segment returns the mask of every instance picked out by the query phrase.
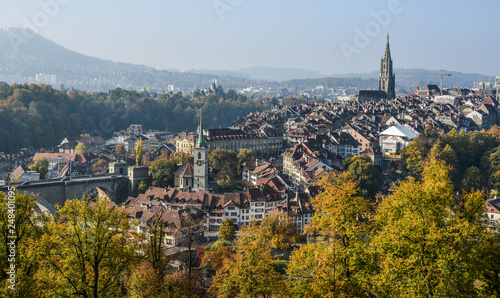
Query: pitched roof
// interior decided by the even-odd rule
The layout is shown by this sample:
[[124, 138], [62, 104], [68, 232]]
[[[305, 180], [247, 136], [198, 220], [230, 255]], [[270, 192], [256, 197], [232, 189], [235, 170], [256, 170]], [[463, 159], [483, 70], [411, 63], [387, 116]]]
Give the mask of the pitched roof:
[[36, 153], [33, 158], [33, 161], [35, 161], [42, 157], [43, 156], [48, 160], [60, 160], [71, 161], [75, 161], [77, 157], [77, 154], [71, 153]]
[[406, 137], [410, 139], [418, 138], [419, 134], [414, 129], [406, 125], [400, 125], [398, 126], [393, 126], [387, 129], [380, 133], [380, 135], [393, 136], [397, 136]]
[[174, 172], [174, 176], [183, 177], [193, 177], [194, 173], [192, 165], [188, 162], [183, 165], [178, 169]]
[[25, 173], [24, 169], [20, 166], [19, 166], [13, 171], [13, 175], [14, 174], [16, 179], [19, 179], [22, 175], [26, 174]]

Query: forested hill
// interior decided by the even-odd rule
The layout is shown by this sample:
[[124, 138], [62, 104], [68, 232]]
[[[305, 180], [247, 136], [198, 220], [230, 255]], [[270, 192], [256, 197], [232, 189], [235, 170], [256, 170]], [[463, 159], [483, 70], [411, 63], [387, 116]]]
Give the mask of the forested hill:
[[167, 129], [172, 132], [191, 131], [195, 130], [198, 123], [197, 111], [202, 107], [205, 127], [229, 127], [237, 117], [243, 117], [252, 112], [266, 109], [270, 107], [271, 101], [267, 102], [260, 99], [252, 100], [231, 90], [216, 95], [212, 94], [196, 98], [178, 93], [172, 95], [166, 94], [161, 94], [156, 98], [151, 98], [149, 94], [120, 89], [114, 89], [107, 93], [70, 90], [66, 91], [57, 90], [47, 85], [24, 85], [0, 83], [0, 152], [10, 152], [20, 148], [32, 146], [36, 148], [54, 146], [67, 136], [77, 136], [83, 133], [108, 137], [114, 132], [128, 127], [132, 123], [143, 124], [145, 128], [163, 130]]

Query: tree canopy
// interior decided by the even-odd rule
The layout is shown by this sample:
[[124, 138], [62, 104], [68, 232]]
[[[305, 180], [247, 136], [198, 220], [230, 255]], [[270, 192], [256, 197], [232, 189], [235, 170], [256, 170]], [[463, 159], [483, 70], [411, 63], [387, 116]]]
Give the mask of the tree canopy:
[[233, 241], [234, 240], [236, 235], [235, 226], [233, 220], [229, 218], [222, 220], [218, 233], [218, 237], [223, 240], [229, 241]]
[[78, 154], [83, 154], [88, 152], [88, 148], [82, 143], [78, 143], [76, 147], [75, 148], [75, 153]]
[[44, 179], [46, 178], [48, 173], [49, 163], [45, 156], [42, 156], [36, 161], [35, 165], [35, 169], [40, 175], [40, 179]]
[[[155, 100], [147, 94], [119, 88], [113, 89], [108, 93], [73, 90], [66, 91], [53, 89], [50, 85], [22, 84], [1, 84], [0, 90], [0, 152], [11, 152], [22, 148], [31, 146], [36, 148], [53, 146], [68, 136], [77, 136], [84, 134], [98, 135], [104, 137], [111, 137], [113, 132], [126, 128], [132, 123], [141, 123], [147, 128], [159, 130], [168, 130], [173, 132], [194, 131], [198, 124], [195, 116], [198, 110], [202, 108], [204, 112], [204, 119], [206, 127], [225, 127], [230, 126], [236, 117], [243, 117], [252, 112], [264, 110], [272, 106], [270, 101], [254, 101], [241, 94], [235, 95], [231, 92], [229, 96], [223, 91], [218, 98], [215, 94], [209, 94], [193, 99], [181, 93], [169, 94], [160, 94]], [[227, 98], [220, 103], [220, 97]]]
[[152, 186], [167, 188], [165, 187], [173, 186], [174, 173], [178, 168], [178, 166], [174, 160], [159, 159], [159, 160], [152, 162], [149, 167], [152, 174]]

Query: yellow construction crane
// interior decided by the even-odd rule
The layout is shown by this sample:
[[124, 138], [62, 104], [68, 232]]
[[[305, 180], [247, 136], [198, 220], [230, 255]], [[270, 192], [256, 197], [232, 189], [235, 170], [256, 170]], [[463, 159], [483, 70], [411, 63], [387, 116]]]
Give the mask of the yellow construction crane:
[[448, 77], [452, 75], [451, 73], [444, 73], [444, 70], [441, 70], [441, 73], [404, 73], [407, 74], [424, 75], [439, 75], [441, 78], [441, 96], [443, 93], [443, 78], [444, 76], [448, 76]]

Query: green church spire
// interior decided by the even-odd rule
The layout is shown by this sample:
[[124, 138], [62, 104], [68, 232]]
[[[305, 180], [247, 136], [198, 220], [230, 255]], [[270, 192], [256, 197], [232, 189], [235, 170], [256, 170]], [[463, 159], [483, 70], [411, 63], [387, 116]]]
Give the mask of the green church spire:
[[200, 109], [200, 123], [198, 131], [198, 138], [196, 143], [196, 147], [199, 148], [205, 148], [206, 142], [203, 134], [202, 121], [202, 112]]

